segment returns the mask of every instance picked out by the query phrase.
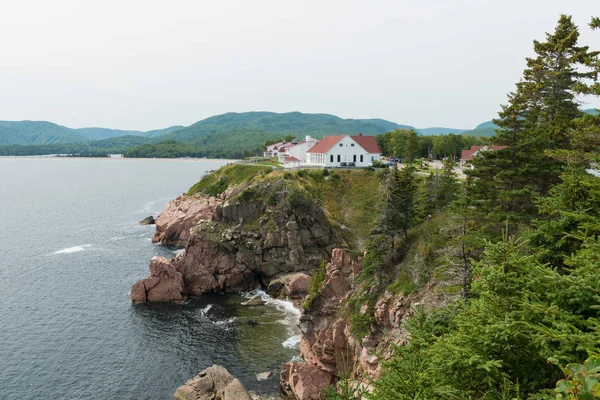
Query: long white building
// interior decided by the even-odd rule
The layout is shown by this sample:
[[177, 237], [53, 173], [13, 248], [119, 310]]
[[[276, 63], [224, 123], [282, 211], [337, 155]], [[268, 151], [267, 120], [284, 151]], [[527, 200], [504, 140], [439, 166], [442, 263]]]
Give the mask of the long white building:
[[349, 166], [364, 167], [372, 165], [373, 161], [377, 160], [381, 161], [381, 152], [375, 140], [375, 136], [364, 136], [360, 134], [356, 136], [345, 135], [329, 136], [322, 139], [314, 146], [307, 150], [307, 163], [321, 165], [325, 167], [342, 167]]

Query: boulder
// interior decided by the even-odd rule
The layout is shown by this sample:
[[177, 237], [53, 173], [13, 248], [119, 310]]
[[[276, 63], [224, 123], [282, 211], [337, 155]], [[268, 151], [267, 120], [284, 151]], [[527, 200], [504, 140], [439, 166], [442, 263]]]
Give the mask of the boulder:
[[233, 376], [222, 366], [213, 365], [207, 368], [178, 388], [174, 393], [174, 397], [180, 400], [251, 400], [250, 396], [240, 381]]
[[155, 224], [155, 220], [153, 216], [148, 216], [139, 222], [139, 225], [153, 225]]
[[303, 298], [308, 294], [311, 278], [310, 276], [304, 273], [299, 273], [291, 276], [285, 287], [288, 296], [294, 299]]
[[273, 376], [275, 372], [271, 371], [267, 371], [265, 372], [264, 372], [257, 374], [257, 380], [261, 381], [266, 380]]
[[186, 292], [184, 286], [183, 276], [176, 269], [169, 260], [163, 257], [153, 257], [150, 262], [150, 277], [137, 282], [132, 287], [130, 294], [132, 301], [138, 303], [149, 302], [183, 301], [186, 297]]

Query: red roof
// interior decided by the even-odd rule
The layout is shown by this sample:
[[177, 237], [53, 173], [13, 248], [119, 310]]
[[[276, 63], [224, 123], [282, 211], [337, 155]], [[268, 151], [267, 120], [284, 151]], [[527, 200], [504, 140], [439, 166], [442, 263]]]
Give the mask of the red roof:
[[466, 150], [462, 150], [461, 156], [461, 160], [468, 161], [472, 159], [474, 154], [485, 147], [488, 150], [501, 150], [507, 147], [508, 146], [472, 146], [471, 149]]
[[306, 153], [326, 153], [342, 139], [347, 135], [338, 135], [336, 136], [328, 136], [321, 139], [319, 141], [316, 145], [310, 148]]
[[[332, 148], [341, 140], [348, 135], [338, 135], [336, 136], [329, 136], [325, 137], [319, 141], [316, 145], [310, 148], [306, 153], [317, 153], [319, 154], [326, 153]], [[376, 142], [374, 136], [367, 136], [359, 135], [357, 136], [349, 136], [368, 153], [374, 154], [375, 153], [382, 153]]]
[[285, 157], [285, 162], [294, 162], [301, 161], [298, 158], [291, 156], [287, 157]]
[[381, 151], [377, 144], [374, 136], [367, 136], [360, 135], [356, 136], [351, 136], [351, 138], [359, 144], [368, 153], [372, 154], [377, 153], [381, 153]]

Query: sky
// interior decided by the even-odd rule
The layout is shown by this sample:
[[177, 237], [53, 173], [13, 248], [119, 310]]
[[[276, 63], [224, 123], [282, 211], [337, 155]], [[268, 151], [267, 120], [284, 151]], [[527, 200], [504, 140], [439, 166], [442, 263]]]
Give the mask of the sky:
[[[599, 0], [452, 0], [376, 0], [364, 1], [342, 0], [168, 0], [90, 0], [16, 1], [0, 0], [0, 120], [46, 120], [74, 128], [97, 126], [122, 129], [152, 130], [174, 125], [189, 125], [206, 117], [227, 112], [257, 111], [327, 113], [346, 118], [381, 118], [420, 128], [438, 126], [467, 129], [495, 117], [524, 70], [526, 57], [533, 55], [532, 40], [543, 40], [546, 32], [552, 32], [561, 13], [572, 15], [581, 32], [580, 43], [600, 50], [600, 32], [589, 30], [590, 16], [600, 16]], [[600, 108], [599, 99], [583, 98], [583, 108]]]

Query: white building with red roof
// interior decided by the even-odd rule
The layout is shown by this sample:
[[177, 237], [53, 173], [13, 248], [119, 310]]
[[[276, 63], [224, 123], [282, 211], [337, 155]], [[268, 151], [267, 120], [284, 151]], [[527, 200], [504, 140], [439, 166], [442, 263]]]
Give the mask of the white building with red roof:
[[501, 150], [507, 147], [505, 146], [472, 146], [471, 149], [462, 150], [460, 161], [460, 166], [464, 166], [481, 152], [488, 151]]
[[376, 160], [381, 161], [381, 151], [376, 142], [374, 136], [364, 136], [360, 134], [356, 136], [344, 135], [330, 136], [320, 139], [318, 143], [307, 151], [307, 163], [327, 167], [347, 167], [345, 166], [366, 167], [371, 165]]

